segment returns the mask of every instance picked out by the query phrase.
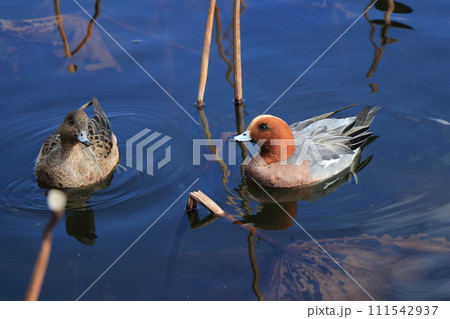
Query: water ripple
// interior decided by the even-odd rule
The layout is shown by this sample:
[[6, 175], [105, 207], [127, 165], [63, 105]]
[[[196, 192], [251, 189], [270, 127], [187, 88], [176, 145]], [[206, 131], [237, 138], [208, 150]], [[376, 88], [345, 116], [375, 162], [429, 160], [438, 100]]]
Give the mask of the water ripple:
[[[191, 148], [190, 143], [185, 143], [187, 135], [197, 132], [188, 133], [184, 131], [168, 108], [149, 107], [145, 101], [137, 104], [134, 100], [132, 105], [118, 102], [100, 101], [108, 116], [114, 132], [117, 136], [119, 149], [121, 156], [120, 164], [116, 169], [111, 180], [105, 183], [106, 187], [89, 192], [69, 192], [68, 212], [77, 213], [84, 212], [88, 213], [95, 212], [96, 219], [111, 224], [115, 227], [119, 227], [121, 221], [125, 215], [130, 215], [142, 212], [143, 208], [151, 206], [151, 202], [165, 195], [170, 195], [173, 187], [190, 174], [193, 169], [189, 162], [184, 159], [190, 156]], [[39, 218], [51, 216], [46, 204], [46, 190], [39, 187], [36, 182], [33, 172], [34, 162], [41, 144], [45, 138], [60, 122], [70, 109], [49, 112], [44, 120], [36, 107], [34, 112], [25, 113], [21, 116], [12, 118], [4, 127], [9, 133], [10, 140], [21, 141], [21, 143], [3, 143], [2, 149], [10, 155], [16, 164], [11, 170], [7, 170], [0, 178], [2, 188], [0, 200], [0, 205], [4, 222], [14, 224], [17, 217], [28, 218], [32, 217]], [[172, 137], [170, 144], [172, 152], [171, 161], [151, 176], [132, 167], [126, 167], [126, 140], [146, 127], [150, 129]], [[155, 160], [159, 160], [164, 157], [164, 148], [159, 153], [155, 152]], [[13, 236], [21, 236], [23, 232], [16, 229]]]

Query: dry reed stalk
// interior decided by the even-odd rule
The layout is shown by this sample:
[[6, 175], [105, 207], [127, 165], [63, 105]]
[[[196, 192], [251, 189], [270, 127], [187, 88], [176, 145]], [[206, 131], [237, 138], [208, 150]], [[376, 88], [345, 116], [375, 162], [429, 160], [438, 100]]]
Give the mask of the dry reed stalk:
[[241, 56], [241, 47], [240, 30], [240, 26], [241, 0], [234, 0], [233, 3], [233, 53], [234, 75], [234, 95], [235, 103], [242, 103], [242, 79]]
[[52, 218], [47, 225], [42, 240], [41, 249], [36, 262], [25, 299], [27, 301], [34, 301], [38, 300], [45, 275], [50, 255], [52, 243], [52, 231], [54, 227], [58, 222], [64, 212], [66, 203], [66, 197], [64, 193], [58, 190], [53, 189], [49, 191], [48, 198], [48, 205], [53, 212]]
[[203, 102], [207, 77], [209, 61], [210, 50], [212, 31], [214, 16], [215, 5], [216, 1], [214, 0], [210, 0], [210, 4], [208, 14], [206, 27], [203, 48], [201, 64], [200, 76], [198, 92], [197, 101], [197, 106], [203, 105]]

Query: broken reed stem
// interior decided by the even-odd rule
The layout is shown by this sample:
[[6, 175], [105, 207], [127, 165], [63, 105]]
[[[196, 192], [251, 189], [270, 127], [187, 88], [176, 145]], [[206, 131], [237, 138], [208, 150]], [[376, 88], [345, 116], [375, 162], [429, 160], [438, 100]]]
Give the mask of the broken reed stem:
[[209, 61], [210, 50], [212, 31], [214, 16], [215, 5], [216, 1], [214, 0], [210, 0], [210, 4], [208, 14], [206, 27], [203, 48], [201, 64], [200, 76], [197, 101], [197, 106], [203, 105], [203, 102], [207, 77]]
[[197, 208], [197, 203], [199, 202], [216, 215], [220, 217], [227, 217], [227, 214], [216, 203], [200, 190], [197, 190], [190, 193], [186, 209], [191, 210]]
[[234, 83], [234, 95], [235, 103], [242, 103], [242, 80], [241, 57], [241, 50], [240, 27], [240, 0], [234, 0], [233, 3], [233, 49]]
[[235, 225], [242, 229], [247, 231], [252, 234], [253, 234], [262, 239], [275, 249], [278, 251], [282, 251], [283, 249], [280, 245], [264, 234], [258, 231], [254, 228], [243, 223], [239, 221], [233, 217], [227, 214], [224, 210], [205, 194], [199, 190], [195, 190], [189, 194], [189, 196], [186, 207], [186, 211], [192, 210], [197, 208], [197, 203], [200, 202], [204, 206], [211, 212], [217, 216], [224, 218], [230, 221]]

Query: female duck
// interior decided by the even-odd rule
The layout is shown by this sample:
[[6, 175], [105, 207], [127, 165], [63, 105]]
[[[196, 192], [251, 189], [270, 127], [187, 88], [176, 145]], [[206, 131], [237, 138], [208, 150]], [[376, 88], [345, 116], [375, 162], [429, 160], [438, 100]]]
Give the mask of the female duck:
[[[60, 127], [53, 132], [43, 143], [35, 165], [35, 173], [38, 183], [44, 187], [73, 188], [85, 187], [102, 181], [107, 178], [119, 162], [119, 154], [116, 137], [113, 133], [106, 115], [95, 97], [78, 110], [69, 112]], [[93, 104], [95, 114], [89, 119], [83, 109]]]
[[261, 115], [252, 120], [246, 132], [234, 137], [238, 142], [251, 141], [260, 145], [260, 153], [253, 157], [245, 169], [247, 177], [264, 186], [280, 188], [305, 187], [321, 182], [338, 174], [349, 167], [361, 151], [361, 147], [373, 133], [367, 132], [374, 117], [379, 108], [371, 108], [367, 105], [357, 116], [340, 119], [328, 118], [343, 109], [289, 125], [280, 118], [269, 115]]

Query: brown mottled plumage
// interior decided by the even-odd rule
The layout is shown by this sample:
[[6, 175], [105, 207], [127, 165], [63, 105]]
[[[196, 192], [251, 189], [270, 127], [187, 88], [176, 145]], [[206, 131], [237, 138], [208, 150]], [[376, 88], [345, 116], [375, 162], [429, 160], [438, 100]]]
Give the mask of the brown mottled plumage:
[[[44, 142], [36, 161], [35, 172], [38, 181], [43, 187], [72, 188], [85, 187], [102, 181], [109, 176], [119, 162], [119, 153], [117, 145], [117, 140], [111, 129], [111, 127], [106, 115], [95, 97], [78, 110], [69, 112], [61, 126], [52, 133]], [[93, 103], [95, 115], [89, 119], [83, 110]]]

